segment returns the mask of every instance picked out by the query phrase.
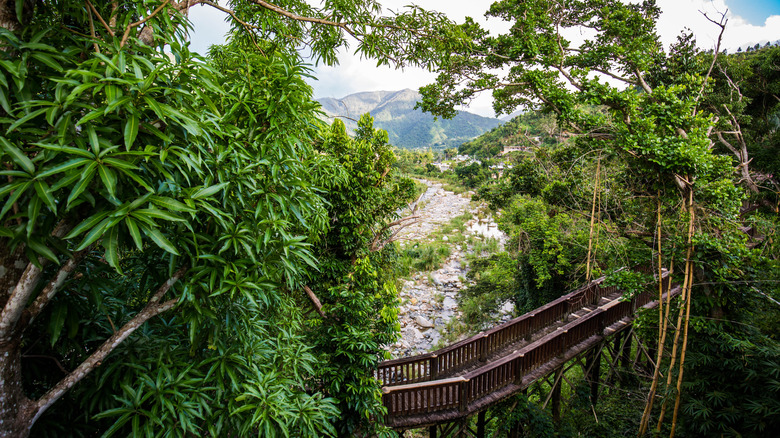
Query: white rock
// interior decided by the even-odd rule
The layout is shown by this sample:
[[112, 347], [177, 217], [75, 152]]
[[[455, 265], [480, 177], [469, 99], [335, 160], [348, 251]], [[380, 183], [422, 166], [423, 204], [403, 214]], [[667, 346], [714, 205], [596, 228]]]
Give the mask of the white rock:
[[418, 315], [415, 319], [416, 323], [420, 326], [424, 328], [433, 328], [434, 324], [426, 318], [424, 316]]
[[418, 342], [424, 338], [420, 330], [412, 326], [408, 326], [403, 332], [403, 338], [401, 342], [405, 342], [407, 346]]
[[446, 296], [443, 301], [442, 305], [443, 309], [447, 310], [451, 310], [457, 308], [457, 301], [454, 299], [448, 296]]
[[500, 314], [510, 314], [514, 312], [515, 308], [514, 304], [510, 301], [505, 302], [499, 310]]

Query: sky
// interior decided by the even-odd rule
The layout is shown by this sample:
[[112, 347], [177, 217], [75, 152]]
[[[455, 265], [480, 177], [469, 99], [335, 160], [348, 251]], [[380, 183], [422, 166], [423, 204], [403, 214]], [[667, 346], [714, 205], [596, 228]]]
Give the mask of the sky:
[[[692, 30], [701, 49], [714, 49], [720, 29], [705, 18], [702, 11], [717, 21], [724, 11], [729, 21], [723, 37], [722, 48], [733, 52], [740, 48], [780, 40], [780, 0], [655, 0], [662, 12], [657, 25], [658, 33], [667, 48], [685, 28]], [[352, 49], [341, 50], [339, 66], [314, 66], [314, 75], [318, 80], [308, 81], [314, 90], [315, 98], [328, 97], [340, 98], [353, 93], [364, 91], [390, 91], [408, 88], [416, 89], [435, 80], [436, 74], [412, 67], [401, 71], [388, 67], [376, 67], [375, 61], [361, 59], [352, 53]], [[400, 10], [403, 6], [413, 2], [426, 9], [444, 12], [454, 21], [460, 22], [468, 15], [489, 29], [499, 31], [507, 28], [508, 24], [494, 19], [488, 21], [483, 14], [494, 0], [379, 0], [384, 6], [393, 10]], [[193, 49], [204, 54], [210, 45], [223, 43], [229, 26], [223, 13], [207, 6], [199, 6], [191, 8], [190, 17], [194, 26], [191, 40]], [[489, 117], [494, 117], [489, 93], [484, 93], [465, 110]]]

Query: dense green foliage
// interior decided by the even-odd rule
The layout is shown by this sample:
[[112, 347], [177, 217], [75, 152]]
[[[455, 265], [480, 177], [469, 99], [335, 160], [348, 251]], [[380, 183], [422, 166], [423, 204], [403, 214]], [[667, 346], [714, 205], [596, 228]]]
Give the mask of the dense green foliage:
[[[331, 63], [347, 29], [335, 23], [312, 24], [245, 1], [230, 2], [239, 20], [227, 46], [213, 47], [207, 59], [190, 52], [185, 41], [188, 24], [179, 3], [145, 1], [91, 5], [65, 0], [30, 4], [0, 32], [0, 144], [4, 178], [0, 193], [0, 255], [3, 265], [0, 328], [0, 434], [34, 435], [311, 436], [370, 434], [382, 412], [378, 382], [371, 376], [384, 344], [393, 342], [396, 331], [393, 245], [386, 245], [387, 223], [413, 193], [413, 182], [395, 178], [387, 136], [366, 119], [352, 141], [338, 124], [331, 130], [319, 128], [317, 105], [303, 79], [309, 72], [296, 52], [298, 40], [312, 40], [313, 57]], [[359, 28], [360, 51], [368, 56], [387, 55], [405, 46], [392, 60], [398, 64], [432, 64], [418, 37], [448, 24], [445, 18], [419, 10], [382, 19], [374, 2], [355, 2], [316, 9], [299, 2], [281, 2], [281, 7], [324, 20], [335, 13], [345, 19], [384, 24]], [[309, 311], [314, 305], [304, 290], [309, 284], [322, 299], [323, 316]]]

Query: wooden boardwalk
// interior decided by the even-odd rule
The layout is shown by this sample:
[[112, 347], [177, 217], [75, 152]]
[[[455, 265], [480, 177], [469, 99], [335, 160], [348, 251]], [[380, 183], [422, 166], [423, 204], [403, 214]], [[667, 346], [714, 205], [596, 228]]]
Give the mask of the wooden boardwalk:
[[[431, 353], [381, 362], [375, 375], [383, 383], [383, 404], [387, 408], [386, 425], [398, 429], [418, 428], [449, 422], [468, 417], [526, 388], [576, 356], [597, 345], [605, 338], [630, 326], [638, 308], [656, 306], [654, 299], [658, 296], [657, 284], [629, 300], [622, 299], [622, 292], [615, 287], [602, 287], [603, 277], [526, 314], [471, 337]], [[664, 290], [668, 290], [668, 276], [664, 275]], [[670, 292], [676, 295], [679, 291], [676, 287]]]

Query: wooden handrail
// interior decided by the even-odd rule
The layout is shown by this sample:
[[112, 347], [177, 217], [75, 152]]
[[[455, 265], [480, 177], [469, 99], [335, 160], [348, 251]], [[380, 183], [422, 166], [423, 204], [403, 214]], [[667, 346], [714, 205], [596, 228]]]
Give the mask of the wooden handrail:
[[[530, 334], [573, 311], [579, 310], [585, 303], [573, 307], [570, 301], [579, 299], [589, 288], [598, 289], [606, 277], [601, 277], [582, 287], [577, 289], [530, 312], [501, 324], [483, 333], [479, 333], [468, 338], [432, 352], [413, 356], [385, 361], [379, 364], [376, 375], [384, 386], [400, 385], [409, 382], [425, 381], [433, 378], [429, 370], [434, 369], [431, 359], [435, 357], [439, 361], [436, 365], [437, 375], [446, 374], [465, 367], [484, 359], [486, 355], [498, 350], [505, 346], [525, 338]], [[498, 345], [493, 341], [528, 320], [526, 329], [519, 332], [510, 337], [504, 337], [504, 341]], [[411, 369], [417, 369], [418, 373], [413, 376], [401, 376], [400, 368]]]
[[[501, 358], [469, 372], [462, 376], [436, 380], [429, 380], [383, 387], [383, 400], [390, 416], [428, 414], [447, 411], [454, 412], [469, 412], [471, 404], [508, 385], [522, 385], [524, 376], [535, 368], [563, 354], [593, 336], [604, 336], [604, 329], [625, 317], [633, 315], [639, 307], [648, 307], [653, 301], [653, 290], [648, 290], [636, 295], [629, 301], [614, 301], [598, 308], [584, 317], [574, 320], [533, 342]], [[570, 310], [571, 303], [566, 300], [573, 298], [584, 297], [589, 293], [601, 293], [597, 290], [587, 290], [599, 288], [603, 278], [539, 308], [542, 312], [535, 311], [509, 321], [500, 326], [434, 352], [410, 358], [385, 362], [381, 365], [390, 364], [396, 368], [422, 363], [429, 363], [428, 370], [445, 371], [437, 368], [442, 364], [441, 358], [468, 347], [472, 353], [483, 351], [476, 348], [478, 343], [489, 343], [504, 331], [525, 320], [554, 311], [549, 309], [566, 304], [566, 309]], [[489, 344], [479, 344], [482, 349], [493, 346]], [[664, 273], [663, 281], [668, 282], [668, 273]]]

